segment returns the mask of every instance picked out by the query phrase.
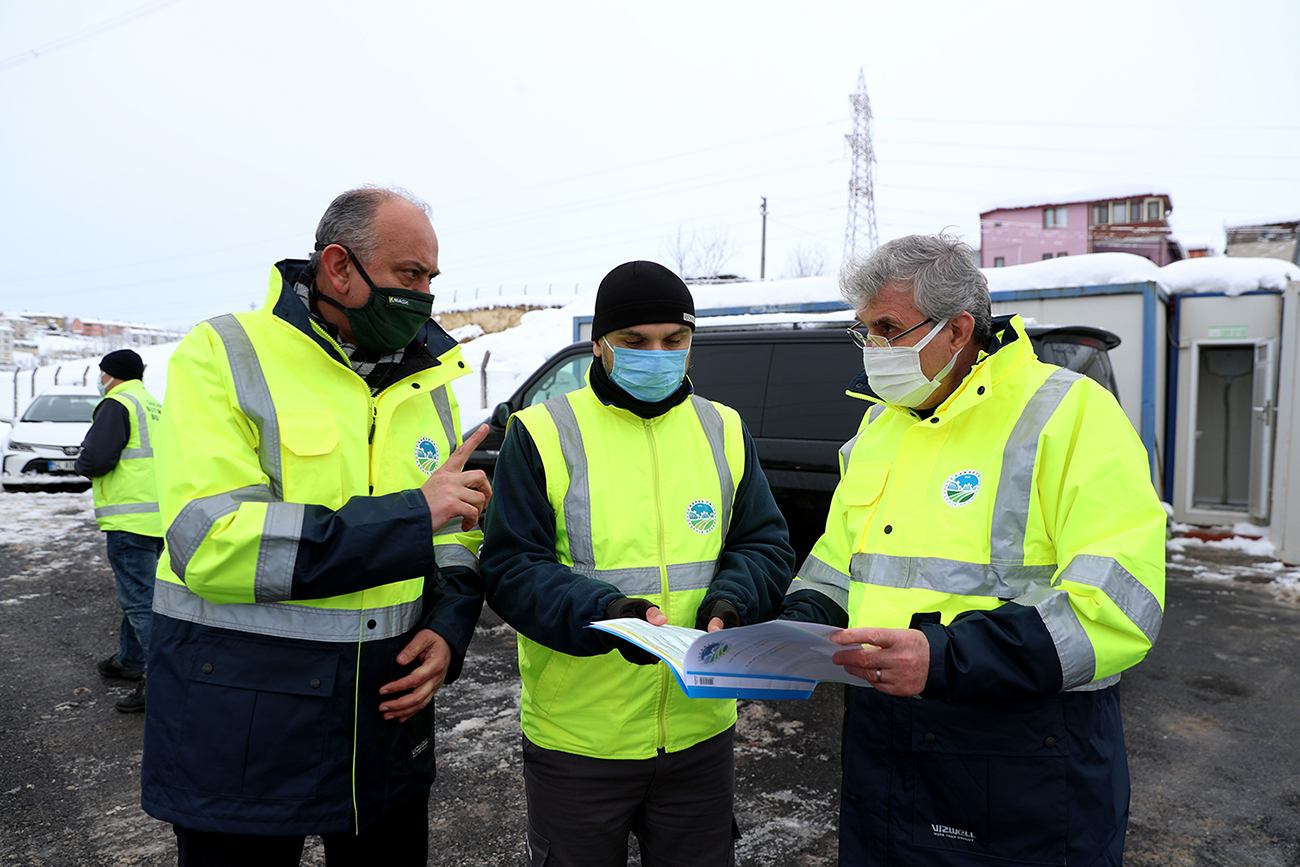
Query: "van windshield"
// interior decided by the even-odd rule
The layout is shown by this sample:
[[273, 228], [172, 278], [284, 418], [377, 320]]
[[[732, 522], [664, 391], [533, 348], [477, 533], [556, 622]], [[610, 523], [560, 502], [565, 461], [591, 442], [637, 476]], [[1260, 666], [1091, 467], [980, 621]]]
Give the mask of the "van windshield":
[[92, 421], [94, 408], [99, 402], [99, 397], [87, 395], [41, 395], [32, 402], [22, 417], [22, 422], [81, 422], [88, 423]]

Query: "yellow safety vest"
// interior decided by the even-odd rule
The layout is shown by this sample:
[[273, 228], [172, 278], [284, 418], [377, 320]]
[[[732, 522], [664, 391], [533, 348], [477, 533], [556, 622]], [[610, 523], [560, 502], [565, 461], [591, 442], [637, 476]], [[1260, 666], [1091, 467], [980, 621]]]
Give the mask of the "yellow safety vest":
[[[629, 597], [644, 598], [659, 606], [671, 624], [694, 627], [698, 609], [714, 576], [728, 530], [735, 489], [745, 470], [742, 426], [736, 411], [695, 395], [657, 418], [643, 419], [628, 411], [603, 404], [588, 387], [518, 412], [515, 419], [524, 424], [536, 445], [545, 470], [547, 495], [556, 516], [556, 557], [576, 573], [614, 584]], [[529, 740], [545, 748], [600, 758], [641, 759], [688, 748], [726, 730], [736, 722], [735, 700], [687, 699], [665, 665], [641, 666], [628, 663], [617, 651], [596, 657], [575, 657], [518, 636], [518, 660], [522, 680], [521, 723]]]
[[102, 531], [123, 531], [154, 537], [163, 537], [163, 527], [159, 512], [153, 444], [153, 436], [163, 407], [144, 387], [139, 379], [125, 381], [108, 391], [104, 399], [113, 400], [123, 405], [128, 412], [130, 432], [117, 464], [111, 471], [91, 480], [96, 520]]
[[1166, 515], [1150, 483], [1146, 451], [1113, 396], [1089, 378], [1037, 361], [1019, 316], [1010, 322], [1016, 337], [990, 356], [984, 355], [955, 392], [926, 419], [898, 407], [873, 406], [856, 436], [841, 449], [841, 480], [834, 495], [826, 529], [788, 591], [818, 590], [848, 612], [851, 626], [906, 628], [916, 612], [940, 612], [944, 625], [964, 611], [992, 609], [1010, 600], [1038, 610], [1055, 642], [1067, 689], [1105, 688], [1146, 655], [1158, 633], [1163, 610]]

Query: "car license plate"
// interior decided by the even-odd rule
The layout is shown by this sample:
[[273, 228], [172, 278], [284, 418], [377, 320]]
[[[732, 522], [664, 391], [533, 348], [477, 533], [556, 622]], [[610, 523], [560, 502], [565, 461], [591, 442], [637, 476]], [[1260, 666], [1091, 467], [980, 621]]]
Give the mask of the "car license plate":
[[51, 460], [49, 463], [51, 471], [73, 471], [75, 468], [75, 460]]

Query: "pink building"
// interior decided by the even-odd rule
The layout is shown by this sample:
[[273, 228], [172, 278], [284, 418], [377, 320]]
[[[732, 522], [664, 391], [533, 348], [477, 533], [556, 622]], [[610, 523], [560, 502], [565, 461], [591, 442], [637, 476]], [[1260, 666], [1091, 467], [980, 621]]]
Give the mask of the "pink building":
[[1167, 218], [1172, 209], [1171, 199], [1167, 193], [1123, 190], [1087, 193], [1052, 202], [1042, 199], [1003, 203], [981, 214], [981, 267], [1001, 267], [1063, 256], [1102, 252], [1126, 252], [1143, 256], [1161, 266], [1184, 257], [1177, 243], [1171, 237]]

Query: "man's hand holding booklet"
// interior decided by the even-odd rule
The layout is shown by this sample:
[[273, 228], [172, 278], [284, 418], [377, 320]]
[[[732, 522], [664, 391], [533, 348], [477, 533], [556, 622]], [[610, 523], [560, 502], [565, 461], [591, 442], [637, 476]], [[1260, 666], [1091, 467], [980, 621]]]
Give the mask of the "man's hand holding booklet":
[[656, 626], [638, 618], [619, 618], [593, 622], [590, 627], [609, 632], [650, 652], [668, 664], [684, 693], [691, 698], [808, 698], [819, 681], [868, 685], [830, 660], [833, 654], [846, 648], [830, 640], [829, 636], [842, 630], [837, 626], [780, 620], [710, 632], [672, 625]]

